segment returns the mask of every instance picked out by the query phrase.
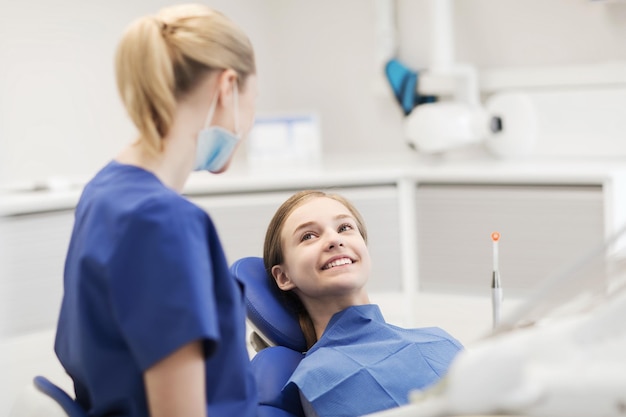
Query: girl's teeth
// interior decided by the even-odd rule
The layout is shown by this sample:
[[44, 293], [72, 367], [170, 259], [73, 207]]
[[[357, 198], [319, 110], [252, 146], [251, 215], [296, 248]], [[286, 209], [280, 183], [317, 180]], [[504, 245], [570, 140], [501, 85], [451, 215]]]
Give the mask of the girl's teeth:
[[325, 269], [330, 269], [330, 268], [338, 266], [347, 264], [351, 264], [353, 262], [348, 258], [343, 258], [336, 260], [327, 264], [324, 268]]

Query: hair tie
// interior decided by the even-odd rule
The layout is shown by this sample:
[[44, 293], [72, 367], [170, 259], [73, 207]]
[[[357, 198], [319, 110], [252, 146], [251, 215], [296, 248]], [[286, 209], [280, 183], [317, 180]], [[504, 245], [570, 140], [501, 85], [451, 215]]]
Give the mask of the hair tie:
[[176, 28], [172, 25], [169, 25], [165, 22], [155, 17], [154, 20], [159, 27], [161, 31], [162, 36], [166, 37], [170, 35], [174, 34]]

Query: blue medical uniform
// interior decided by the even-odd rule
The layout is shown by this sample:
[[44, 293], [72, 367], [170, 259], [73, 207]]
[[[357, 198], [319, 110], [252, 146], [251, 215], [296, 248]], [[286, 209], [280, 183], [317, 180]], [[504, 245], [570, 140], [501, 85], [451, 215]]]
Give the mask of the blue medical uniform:
[[324, 333], [299, 364], [284, 389], [288, 395], [294, 395], [292, 391], [297, 387], [319, 417], [342, 416], [359, 416], [407, 404], [409, 393], [413, 390], [421, 390], [437, 382], [446, 372], [455, 356], [463, 348], [459, 342], [440, 328], [405, 329], [386, 323], [377, 305], [361, 305], [347, 308], [332, 317]]
[[257, 396], [245, 341], [245, 311], [242, 285], [231, 276], [215, 227], [206, 212], [160, 182], [158, 178], [146, 170], [112, 161], [101, 170], [85, 188], [76, 209], [74, 228], [65, 264], [64, 293], [55, 342], [55, 352], [74, 383], [77, 400], [92, 416], [149, 416], [142, 373], [181, 347], [193, 341], [202, 341], [205, 355], [207, 412], [211, 416], [256, 416]]

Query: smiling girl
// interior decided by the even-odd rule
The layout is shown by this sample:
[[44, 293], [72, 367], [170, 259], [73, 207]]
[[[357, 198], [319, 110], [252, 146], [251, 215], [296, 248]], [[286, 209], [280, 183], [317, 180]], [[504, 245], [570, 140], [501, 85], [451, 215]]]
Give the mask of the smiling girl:
[[365, 287], [371, 272], [371, 262], [367, 245], [367, 231], [361, 215], [351, 203], [340, 195], [308, 190], [294, 194], [279, 207], [268, 227], [264, 248], [264, 261], [267, 272], [278, 288], [282, 290], [297, 311], [309, 350], [285, 387], [289, 390], [298, 387], [306, 416], [358, 416], [406, 404], [410, 391], [425, 388], [438, 381], [445, 373], [456, 354], [462, 347], [460, 343], [440, 328], [405, 329], [386, 323], [378, 306], [370, 303]]

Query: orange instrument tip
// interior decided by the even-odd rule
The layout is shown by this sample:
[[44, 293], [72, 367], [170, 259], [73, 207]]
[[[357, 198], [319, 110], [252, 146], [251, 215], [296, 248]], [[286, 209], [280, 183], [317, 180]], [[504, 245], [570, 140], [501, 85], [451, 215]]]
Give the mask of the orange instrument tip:
[[491, 237], [494, 242], [499, 241], [500, 237], [501, 236], [499, 232], [493, 232], [491, 235]]

